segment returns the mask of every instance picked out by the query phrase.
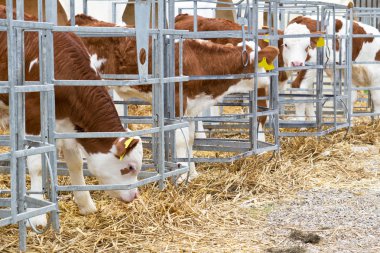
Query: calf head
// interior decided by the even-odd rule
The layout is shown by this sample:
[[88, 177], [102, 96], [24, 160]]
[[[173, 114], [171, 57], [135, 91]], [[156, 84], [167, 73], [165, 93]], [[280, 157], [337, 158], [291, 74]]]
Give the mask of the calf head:
[[[318, 38], [301, 37], [301, 38], [283, 38], [282, 53], [285, 67], [297, 67], [304, 66], [309, 57], [310, 51], [315, 49], [317, 44]], [[284, 34], [287, 35], [296, 35], [303, 34], [307, 35], [314, 34], [322, 34], [319, 31], [315, 32], [310, 32], [306, 25], [296, 23], [292, 23], [285, 29]]]
[[[276, 58], [279, 54], [279, 49], [275, 47], [271, 46], [266, 46], [266, 47], [262, 49], [258, 46], [258, 61], [259, 65], [258, 69], [258, 73], [265, 73], [267, 70], [262, 67], [260, 63], [264, 60], [265, 60], [267, 64], [272, 64]], [[252, 41], [248, 42], [247, 41], [247, 46], [249, 53], [250, 57], [250, 64], [254, 64], [255, 54], [255, 43]], [[270, 82], [270, 78], [268, 77], [259, 77], [258, 80], [258, 88], [265, 88], [269, 86]], [[243, 43], [239, 43], [239, 47], [241, 44]]]
[[[89, 155], [87, 159], [89, 169], [97, 178], [101, 184], [121, 184], [125, 185], [132, 184], [137, 182], [137, 177], [142, 168], [143, 149], [141, 139], [137, 136], [132, 138], [117, 138], [112, 145], [110, 152], [106, 153], [98, 153]], [[106, 191], [111, 196], [126, 202], [130, 202], [136, 198], [138, 194], [138, 189], [132, 189], [130, 190], [122, 190]]]

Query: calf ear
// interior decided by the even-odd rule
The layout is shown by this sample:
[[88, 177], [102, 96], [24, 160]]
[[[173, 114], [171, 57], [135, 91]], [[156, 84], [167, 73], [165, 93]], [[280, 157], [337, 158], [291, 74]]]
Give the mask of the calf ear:
[[115, 156], [118, 158], [122, 159], [124, 156], [129, 154], [134, 147], [136, 147], [139, 142], [139, 139], [129, 138], [119, 138], [115, 140], [114, 144], [116, 148], [116, 151]]
[[265, 57], [268, 64], [271, 64], [279, 54], [279, 49], [275, 47], [271, 46], [269, 46], [264, 48], [258, 52], [258, 62], [261, 62], [263, 59]]

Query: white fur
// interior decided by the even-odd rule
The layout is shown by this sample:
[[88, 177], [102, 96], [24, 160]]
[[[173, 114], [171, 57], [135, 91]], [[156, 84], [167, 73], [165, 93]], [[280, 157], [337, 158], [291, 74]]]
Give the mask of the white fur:
[[148, 102], [152, 102], [152, 92], [141, 92], [134, 88], [129, 86], [113, 86], [112, 88], [116, 91], [119, 96], [125, 100], [130, 100], [128, 99], [136, 98], [141, 99]]
[[265, 142], [266, 140], [265, 133], [263, 128], [264, 128], [262, 124], [260, 123], [259, 122], [258, 131], [258, 140], [262, 142]]
[[36, 58], [30, 62], [29, 68], [29, 72], [31, 72], [32, 69], [35, 64], [38, 64], [38, 58]]
[[0, 129], [6, 129], [8, 127], [9, 123], [9, 113], [8, 106], [6, 106], [1, 100], [0, 103]]
[[91, 68], [95, 70], [97, 72], [99, 71], [101, 67], [107, 60], [103, 58], [98, 58], [97, 54], [94, 54], [90, 55], [90, 62], [91, 60], [90, 64]]
[[[87, 160], [90, 172], [103, 184], [130, 184], [137, 181], [137, 173], [141, 170], [143, 151], [141, 139], [138, 137], [133, 137], [140, 140], [136, 147], [127, 155], [121, 160], [115, 157], [116, 151], [115, 145], [113, 145], [108, 153], [104, 153], [88, 154], [80, 144], [74, 139], [57, 140], [57, 148], [63, 151], [64, 158], [67, 164], [69, 171], [72, 185], [85, 185], [85, 182], [82, 169], [82, 158], [80, 150], [82, 150]], [[36, 155], [27, 157], [28, 166], [31, 178], [31, 189], [34, 191], [42, 191], [41, 170], [42, 168], [40, 155]], [[84, 215], [91, 213], [96, 212], [96, 206], [91, 197], [89, 191], [79, 191], [74, 193], [74, 199], [79, 208], [79, 212]], [[107, 191], [109, 195], [128, 202], [133, 200], [137, 195], [137, 188], [130, 190]], [[75, 128], [69, 119], [56, 120], [56, 132], [75, 132]], [[30, 220], [35, 225], [46, 225], [46, 217], [42, 215]], [[122, 175], [120, 170], [131, 166], [135, 167], [135, 171]], [[33, 197], [42, 198], [40, 194]]]
[[[283, 38], [283, 55], [284, 63], [286, 67], [292, 67], [291, 62], [300, 62], [305, 63], [307, 55], [307, 49], [310, 45], [310, 37], [304, 38]], [[309, 29], [304, 25], [293, 23], [286, 28], [284, 32], [285, 35], [293, 35], [302, 34], [309, 35], [310, 33]]]
[[[232, 86], [224, 93], [216, 98], [212, 98], [212, 95], [200, 94], [193, 99], [187, 98], [187, 107], [184, 115], [190, 117], [195, 117], [201, 114], [206, 108], [210, 108], [223, 100], [226, 95], [234, 93], [243, 93], [252, 90], [254, 86], [253, 79], [249, 80], [242, 80]], [[195, 136], [195, 126], [194, 121], [190, 121], [190, 128], [182, 129], [183, 133], [178, 129], [176, 132], [176, 141], [177, 157], [182, 158], [187, 157], [187, 150], [192, 158], [192, 148]], [[150, 102], [152, 101], [152, 93], [140, 92], [132, 87], [113, 87], [120, 97], [126, 100], [133, 98], [138, 98]], [[259, 88], [266, 87], [269, 85], [270, 81], [269, 77], [259, 78]], [[197, 174], [194, 163], [191, 163], [189, 175], [189, 179], [195, 178]], [[211, 42], [204, 40], [196, 40], [200, 43], [204, 44]], [[250, 57], [251, 63], [255, 55], [251, 53]], [[179, 181], [186, 179], [186, 175], [180, 177]], [[259, 72], [265, 72], [264, 68], [259, 68]], [[260, 139], [262, 140], [266, 137], [261, 134]], [[252, 43], [248, 45], [255, 47]]]
[[[353, 86], [372, 86], [376, 87], [380, 86], [380, 76], [377, 64], [373, 64], [369, 65], [353, 65], [352, 71], [353, 75]], [[286, 42], [288, 47], [284, 47], [283, 54], [285, 66], [290, 66], [291, 61], [298, 61], [305, 62], [306, 56], [302, 51], [306, 46], [310, 38], [298, 39], [284, 39], [284, 45]], [[356, 60], [354, 60], [360, 62], [371, 61], [375, 61], [376, 54], [380, 49], [380, 38], [374, 38], [373, 43], [364, 43], [362, 48]], [[310, 104], [300, 104], [296, 106], [297, 116], [301, 118], [314, 116], [314, 110]], [[291, 24], [285, 30], [285, 34], [310, 34], [305, 25]], [[301, 88], [311, 88], [316, 75], [315, 74], [315, 70], [308, 70], [304, 80], [301, 84]], [[380, 112], [380, 92], [376, 91], [372, 91], [372, 99], [375, 108], [375, 112]], [[358, 22], [357, 23], [362, 27], [363, 27], [367, 34], [379, 35], [379, 31], [374, 27]], [[346, 33], [350, 25], [350, 21], [339, 17], [337, 19], [342, 21], [343, 26], [337, 33], [338, 36]], [[316, 62], [316, 50], [308, 50], [311, 57], [310, 62]], [[329, 48], [328, 52], [335, 52], [337, 58], [339, 53], [332, 49], [332, 42], [324, 46]], [[328, 34], [332, 34], [334, 25], [330, 19], [330, 23], [327, 29]], [[343, 60], [345, 60], [345, 39], [341, 43]], [[352, 101], [355, 102], [357, 96], [355, 91], [352, 92]], [[364, 83], [365, 77], [370, 78], [369, 83]], [[330, 76], [333, 74], [330, 70], [325, 72]], [[332, 56], [329, 57], [329, 63], [333, 60]]]

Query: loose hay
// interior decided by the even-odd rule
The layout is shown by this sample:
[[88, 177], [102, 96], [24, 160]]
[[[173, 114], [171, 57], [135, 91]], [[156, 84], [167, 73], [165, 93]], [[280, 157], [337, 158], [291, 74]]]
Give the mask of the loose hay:
[[[126, 204], [115, 200], [100, 192], [91, 193], [99, 209], [98, 213], [87, 216], [80, 216], [70, 193], [60, 194], [61, 226], [60, 234], [55, 235], [52, 231], [40, 236], [29, 231], [28, 246], [29, 251], [46, 252], [139, 252], [145, 251], [164, 252], [194, 251], [199, 252], [229, 252], [233, 251], [252, 252], [264, 252], [269, 248], [276, 248], [274, 242], [263, 241], [262, 227], [266, 225], [266, 215], [271, 212], [276, 201], [290, 199], [300, 191], [322, 186], [337, 188], [351, 187], [356, 184], [364, 184], [372, 179], [379, 179], [378, 175], [365, 169], [369, 166], [376, 166], [380, 164], [379, 157], [364, 153], [352, 153], [352, 146], [378, 146], [380, 134], [380, 121], [373, 123], [363, 122], [353, 128], [344, 140], [345, 131], [341, 131], [319, 139], [313, 137], [283, 138], [281, 151], [277, 158], [267, 162], [270, 154], [243, 159], [232, 164], [202, 164], [197, 166], [202, 175], [188, 186], [173, 187], [169, 183], [164, 191], [159, 191], [153, 184], [140, 188], [141, 197], [132, 203]], [[17, 250], [17, 226], [9, 226], [0, 229], [0, 251], [13, 252]], [[59, 177], [60, 184], [68, 184], [68, 177]], [[96, 183], [95, 179], [89, 178], [86, 183]], [[7, 181], [7, 176], [0, 176], [0, 180]]]

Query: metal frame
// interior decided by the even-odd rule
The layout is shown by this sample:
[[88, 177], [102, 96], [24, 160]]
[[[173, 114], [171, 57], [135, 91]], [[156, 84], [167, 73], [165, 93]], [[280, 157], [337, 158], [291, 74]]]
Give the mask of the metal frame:
[[[0, 215], [0, 226], [18, 223], [19, 227], [20, 250], [26, 251], [26, 219], [45, 213], [50, 212], [50, 221], [55, 231], [59, 232], [58, 203], [57, 193], [63, 191], [121, 190], [135, 188], [153, 182], [158, 182], [160, 189], [164, 189], [166, 179], [180, 175], [188, 171], [188, 166], [179, 165], [170, 157], [165, 156], [165, 134], [173, 134], [176, 129], [187, 127], [188, 123], [165, 117], [164, 110], [164, 88], [170, 82], [186, 81], [189, 77], [183, 76], [178, 77], [165, 75], [164, 55], [165, 37], [170, 34], [174, 33], [173, 29], [165, 29], [164, 18], [164, 0], [159, 1], [159, 21], [156, 29], [150, 29], [142, 24], [144, 18], [136, 19], [137, 29], [115, 28], [68, 27], [56, 26], [57, 18], [57, 1], [46, 0], [46, 11], [47, 22], [23, 22], [23, 0], [18, 0], [17, 11], [17, 21], [13, 21], [12, 14], [12, 0], [7, 1], [8, 15], [7, 20], [0, 20], [0, 24], [8, 34], [9, 64], [9, 82], [1, 82], [0, 91], [9, 93], [10, 123], [11, 132], [9, 136], [1, 136], [1, 145], [9, 145], [11, 149], [10, 153], [0, 154], [0, 161], [9, 160], [2, 167], [2, 171], [10, 171], [11, 177], [11, 189], [0, 190], [0, 194], [11, 194], [10, 198], [0, 198], [0, 205], [11, 209], [1, 209]], [[76, 86], [87, 85], [101, 86], [106, 85], [120, 86], [125, 85], [153, 85], [153, 115], [149, 121], [151, 128], [133, 132], [73, 133], [55, 133], [54, 85], [72, 85]], [[150, 145], [153, 149], [151, 161], [145, 161], [141, 180], [134, 184], [128, 185], [91, 185], [81, 186], [77, 185], [63, 186], [58, 184], [57, 176], [61, 163], [57, 163], [55, 140], [70, 138], [94, 138], [131, 137], [138, 135], [152, 135]], [[137, 36], [139, 43], [152, 37], [154, 47], [152, 75], [147, 75], [143, 65], [137, 77], [125, 77], [121, 80], [84, 81], [78, 80], [55, 80], [54, 75], [54, 63], [53, 32], [68, 32], [74, 32], [81, 36]], [[32, 86], [23, 81], [23, 32], [28, 30], [39, 31], [43, 39], [40, 46], [40, 64], [41, 82], [31, 82]], [[31, 191], [26, 191], [25, 180], [26, 171], [25, 156], [42, 154], [44, 167], [43, 172], [44, 192], [38, 192], [50, 196], [50, 201], [43, 201], [30, 197]], [[41, 92], [41, 137], [25, 135], [24, 92]], [[140, 1], [137, 5], [136, 13], [143, 18], [144, 2]], [[32, 211], [25, 211], [26, 207], [40, 207]], [[27, 149], [27, 145], [36, 147], [32, 149]]]
[[[53, 64], [52, 51], [52, 33], [53, 25], [39, 22], [24, 22], [23, 0], [17, 0], [16, 20], [13, 19], [13, 10], [12, 0], [7, 0], [7, 18], [0, 21], [1, 30], [7, 33], [8, 57], [8, 81], [1, 84], [0, 93], [8, 93], [9, 97], [10, 135], [6, 136], [0, 136], [0, 144], [11, 148], [9, 153], [0, 154], [0, 161], [8, 160], [10, 165], [11, 190], [0, 190], [0, 193], [9, 196], [0, 200], [1, 211], [0, 216], [0, 226], [18, 223], [19, 230], [19, 246], [22, 251], [26, 251], [26, 223], [29, 218], [49, 212], [51, 213], [51, 219], [54, 229], [58, 229], [58, 216], [57, 193], [55, 187], [57, 180], [54, 170], [54, 163], [56, 155], [54, 136], [55, 117], [54, 106], [54, 89], [52, 79], [52, 68]], [[24, 78], [24, 33], [36, 30], [39, 34], [40, 82], [26, 82]], [[28, 196], [26, 189], [26, 156], [41, 154], [43, 158], [42, 174], [45, 190], [48, 200], [41, 200]], [[25, 134], [25, 96], [26, 92], [39, 92], [41, 100], [41, 134], [33, 139]], [[35, 148], [27, 150], [27, 145]], [[50, 6], [47, 0], [47, 8]], [[47, 15], [47, 19], [52, 18]]]
[[[8, 15], [6, 20], [0, 20], [0, 30], [7, 31], [8, 45], [9, 82], [0, 82], [0, 93], [9, 93], [10, 123], [11, 131], [9, 136], [0, 136], [0, 145], [10, 146], [11, 151], [0, 155], [0, 161], [8, 161], [0, 166], [0, 172], [11, 173], [11, 189], [0, 190], [0, 194], [8, 194], [9, 198], [0, 198], [0, 206], [7, 209], [0, 209], [0, 226], [18, 223], [19, 227], [20, 250], [26, 251], [26, 220], [37, 215], [50, 212], [52, 227], [59, 232], [58, 201], [58, 191], [82, 191], [128, 189], [134, 188], [153, 182], [158, 182], [161, 189], [165, 188], [165, 180], [188, 171], [188, 166], [179, 166], [177, 162], [190, 162], [190, 160], [175, 158], [175, 130], [189, 126], [187, 122], [200, 120], [209, 124], [212, 135], [220, 135], [205, 140], [195, 139], [194, 150], [233, 153], [230, 157], [196, 157], [191, 160], [195, 162], [230, 162], [243, 157], [280, 149], [279, 136], [323, 136], [327, 133], [351, 126], [351, 116], [361, 116], [351, 112], [351, 85], [351, 64], [359, 64], [348, 60], [342, 63], [342, 53], [337, 60], [333, 53], [333, 62], [340, 61], [340, 64], [324, 64], [324, 54], [323, 49], [318, 50], [318, 64], [297, 68], [279, 68], [276, 61], [274, 71], [266, 73], [257, 73], [257, 68], [250, 74], [222, 76], [183, 76], [183, 65], [180, 59], [179, 75], [175, 76], [174, 67], [174, 40], [178, 38], [180, 45], [179, 55], [182, 60], [182, 47], [183, 39], [205, 38], [239, 38], [256, 41], [256, 65], [257, 67], [258, 39], [269, 38], [272, 45], [277, 45], [277, 41], [283, 36], [278, 35], [278, 29], [283, 26], [286, 14], [295, 12], [304, 13], [306, 9], [315, 8], [323, 27], [327, 16], [334, 18], [339, 9], [352, 18], [353, 12], [339, 5], [318, 2], [275, 0], [271, 1], [257, 0], [235, 4], [209, 0], [201, 0], [207, 2], [228, 4], [232, 7], [222, 7], [217, 9], [236, 9], [239, 17], [244, 17], [248, 25], [247, 32], [237, 31], [197, 32], [196, 23], [193, 32], [174, 30], [174, 0], [158, 0], [159, 12], [152, 8], [152, 16], [158, 15], [158, 23], [148, 28], [141, 12], [146, 11], [145, 1], [136, 1], [136, 29], [128, 29], [120, 27], [68, 27], [56, 26], [57, 18], [57, 0], [46, 0], [46, 11], [47, 22], [23, 22], [23, 0], [17, 0], [17, 20], [13, 20], [11, 13], [12, 0], [7, 0]], [[153, 72], [149, 75], [141, 64], [138, 75], [102, 75], [105, 80], [91, 81], [91, 85], [102, 86], [153, 85], [152, 117], [137, 117], [126, 114], [121, 117], [123, 123], [140, 123], [152, 125], [151, 128], [132, 132], [76, 133], [55, 133], [54, 85], [89, 85], [89, 81], [71, 80], [58, 80], [54, 78], [53, 32], [73, 32], [80, 36], [103, 37], [136, 37], [142, 48], [148, 50], [147, 39], [152, 39], [152, 58]], [[143, 134], [144, 147], [152, 150], [152, 158], [145, 160], [140, 181], [132, 185], [106, 185], [66, 186], [58, 185], [57, 174], [67, 174], [64, 163], [58, 161], [55, 145], [56, 139], [73, 138], [90, 138], [129, 137]], [[249, 108], [249, 112], [241, 114], [187, 118], [180, 109], [180, 117], [175, 117], [174, 83], [180, 83], [180, 91], [187, 80], [230, 79], [241, 78], [255, 78], [253, 85], [254, 89], [248, 94], [235, 94], [227, 97], [219, 106], [240, 106]], [[314, 87], [315, 93], [311, 96], [278, 93], [278, 70], [297, 70], [317, 68], [317, 81]], [[25, 82], [23, 72], [23, 33], [32, 30], [40, 33], [40, 82]], [[49, 200], [41, 201], [27, 195], [33, 192], [25, 191], [25, 156], [42, 154], [44, 191]], [[28, 136], [24, 134], [25, 113], [24, 108], [24, 93], [33, 91], [41, 92], [41, 136]], [[294, 121], [289, 123], [280, 119], [280, 114], [289, 115], [289, 110], [280, 111], [280, 106], [298, 102], [300, 97], [307, 102], [316, 103], [317, 117], [312, 123]], [[257, 141], [258, 130], [258, 117], [264, 115], [268, 117], [273, 139], [271, 143]], [[259, 98], [257, 92], [258, 82], [257, 77], [269, 76], [271, 80], [268, 97]], [[244, 130], [248, 137], [239, 139], [228, 139], [225, 134], [235, 128]], [[258, 15], [264, 11], [269, 13], [267, 20], [270, 30], [258, 29]], [[315, 132], [280, 132], [280, 127], [301, 128], [306, 126], [316, 128]], [[331, 68], [335, 73], [333, 83], [327, 86], [324, 80], [323, 67]], [[346, 47], [346, 59], [351, 59], [352, 39], [352, 30], [344, 36]], [[268, 108], [258, 108], [257, 99], [265, 99], [269, 101]], [[117, 101], [117, 104], [147, 104], [137, 100], [131, 101]], [[335, 32], [323, 36], [334, 45]], [[333, 120], [327, 123], [323, 121], [326, 113], [331, 113]], [[125, 1], [112, 1], [114, 15], [117, 4], [125, 4]], [[368, 9], [354, 8], [354, 12], [359, 11], [368, 16]], [[193, 1], [196, 20], [199, 1]], [[87, 2], [96, 0], [84, 0], [84, 13], [87, 13]], [[328, 101], [331, 107], [327, 112], [324, 105]], [[344, 122], [339, 122], [339, 112], [343, 115]], [[39, 8], [39, 20], [42, 20], [42, 8]], [[70, 0], [71, 10], [75, 7], [75, 2]], [[38, 208], [27, 212], [26, 207]], [[90, 172], [85, 168], [84, 172], [87, 176]], [[270, 36], [258, 35], [266, 32]], [[179, 96], [182, 104], [184, 96]], [[71, 11], [70, 16], [73, 17], [75, 13]], [[35, 148], [27, 149], [27, 145]], [[375, 15], [373, 9], [370, 15]]]

